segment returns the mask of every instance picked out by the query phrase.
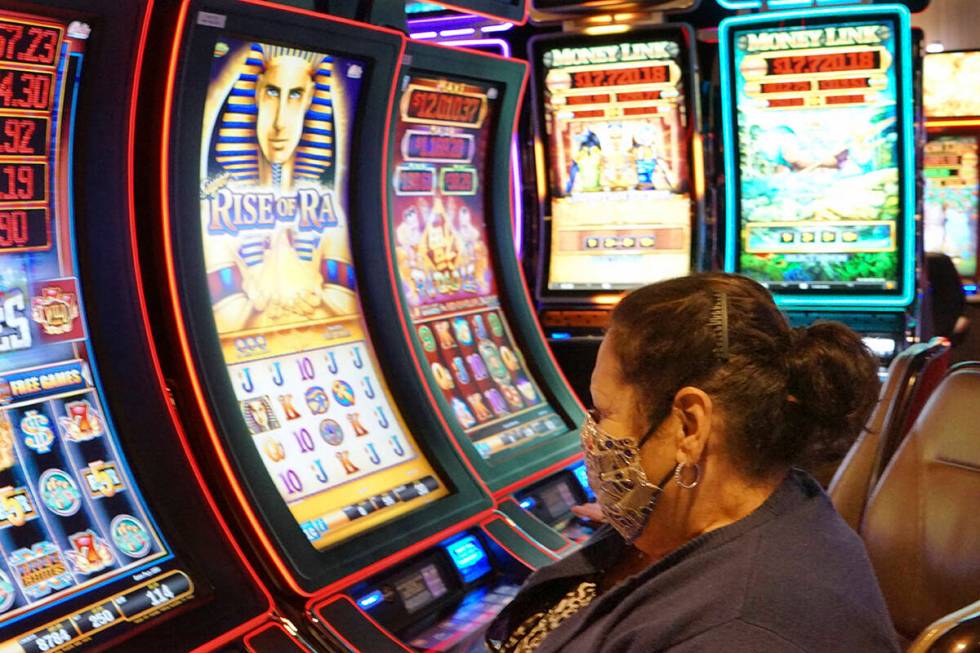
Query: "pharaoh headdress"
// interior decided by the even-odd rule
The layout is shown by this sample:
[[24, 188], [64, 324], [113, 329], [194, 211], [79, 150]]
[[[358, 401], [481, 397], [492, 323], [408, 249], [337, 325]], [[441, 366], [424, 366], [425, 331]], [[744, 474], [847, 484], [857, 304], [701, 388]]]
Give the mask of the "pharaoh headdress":
[[308, 60], [313, 68], [314, 93], [311, 105], [305, 115], [303, 133], [295, 154], [294, 174], [296, 178], [316, 180], [332, 165], [334, 150], [334, 129], [332, 92], [333, 60], [331, 56], [275, 45], [253, 43], [238, 78], [232, 88], [221, 116], [216, 147], [216, 160], [236, 180], [246, 182], [258, 182], [258, 161], [261, 154], [256, 133], [257, 108], [256, 99], [256, 86], [259, 75], [265, 71], [267, 64], [279, 57], [289, 56]]

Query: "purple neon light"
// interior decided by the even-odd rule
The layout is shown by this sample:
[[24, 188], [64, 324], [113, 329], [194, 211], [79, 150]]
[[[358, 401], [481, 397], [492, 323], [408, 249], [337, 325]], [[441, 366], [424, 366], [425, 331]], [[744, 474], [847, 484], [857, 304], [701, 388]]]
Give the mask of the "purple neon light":
[[[511, 155], [512, 181], [512, 201], [514, 209], [514, 245], [518, 258], [522, 256], [523, 240], [523, 221], [524, 223], [521, 177], [519, 165], [518, 142], [516, 134], [512, 140]], [[439, 42], [454, 47], [467, 47], [489, 49], [498, 49], [501, 55], [509, 58], [512, 52], [510, 44], [505, 40], [497, 38], [480, 39], [446, 40]]]

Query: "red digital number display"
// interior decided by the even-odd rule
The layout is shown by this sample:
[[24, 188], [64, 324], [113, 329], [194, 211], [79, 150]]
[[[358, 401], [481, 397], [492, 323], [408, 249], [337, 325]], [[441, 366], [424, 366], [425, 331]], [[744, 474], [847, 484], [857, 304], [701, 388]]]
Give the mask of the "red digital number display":
[[662, 91], [658, 90], [652, 90], [648, 91], [639, 91], [623, 92], [617, 93], [617, 99], [621, 102], [629, 102], [652, 101], [661, 99], [662, 95]]
[[667, 64], [619, 69], [595, 70], [577, 72], [572, 75], [572, 88], [585, 88], [632, 85], [655, 83], [665, 83], [669, 81], [669, 69]]
[[867, 78], [847, 78], [843, 79], [836, 79], [820, 80], [817, 87], [821, 90], [838, 90], [845, 89], [870, 88], [870, 80]]
[[471, 171], [466, 171], [448, 170], [443, 175], [443, 191], [449, 193], [471, 193], [475, 191], [475, 174]]
[[0, 251], [18, 250], [29, 248], [44, 248], [50, 246], [47, 222], [47, 208], [29, 208], [27, 209], [16, 209], [0, 210]]
[[881, 60], [879, 50], [866, 50], [864, 51], [806, 55], [793, 55], [777, 57], [767, 59], [767, 71], [769, 75], [784, 75], [826, 73], [859, 70], [866, 70], [879, 69]]
[[44, 177], [46, 170], [46, 164], [42, 163], [18, 164], [0, 164], [0, 202], [20, 202], [43, 201], [45, 197], [45, 190]]
[[39, 156], [47, 155], [46, 141], [47, 129], [47, 122], [45, 118], [0, 116], [0, 155]]
[[5, 21], [1, 21], [0, 26], [0, 60], [12, 62], [43, 65], [54, 65], [56, 58], [60, 33], [58, 29]]
[[459, 94], [418, 89], [413, 89], [410, 96], [407, 111], [408, 117], [414, 119], [460, 123], [474, 125], [479, 123], [482, 103], [480, 98]]
[[800, 81], [798, 82], [787, 82], [765, 83], [761, 85], [761, 92], [765, 94], [770, 93], [803, 92], [807, 92], [811, 90], [809, 81]]
[[18, 70], [0, 69], [0, 109], [15, 109], [37, 111], [48, 111], [51, 107], [51, 92], [53, 84], [53, 77], [52, 73]]
[[434, 171], [430, 170], [423, 170], [403, 169], [398, 171], [397, 180], [397, 191], [400, 193], [432, 193], [434, 186]]
[[566, 103], [569, 105], [576, 105], [599, 104], [608, 103], [611, 97], [607, 94], [597, 94], [595, 95], [571, 95], [566, 97]]
[[469, 160], [472, 154], [470, 150], [470, 139], [457, 136], [430, 134], [411, 133], [409, 136], [407, 153], [410, 158], [449, 160]]

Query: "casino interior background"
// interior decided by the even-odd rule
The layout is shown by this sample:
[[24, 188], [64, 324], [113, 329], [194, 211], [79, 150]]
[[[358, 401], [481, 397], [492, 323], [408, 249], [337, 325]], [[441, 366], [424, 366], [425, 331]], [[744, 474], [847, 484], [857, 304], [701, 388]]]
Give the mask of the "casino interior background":
[[827, 318], [848, 322], [881, 359], [881, 401], [847, 457], [814, 469], [842, 515], [865, 539], [898, 630], [913, 651], [980, 651], [980, 449], [975, 404], [980, 382], [979, 272], [980, 36], [974, 0], [589, 0], [455, 0], [441, 4], [395, 0], [0, 0], [0, 651], [483, 651], [482, 633], [530, 573], [578, 549], [597, 525], [572, 515], [571, 506], [593, 500], [579, 449], [589, 376], [611, 308], [626, 291], [646, 283], [701, 270], [739, 271], [765, 284], [796, 326]]

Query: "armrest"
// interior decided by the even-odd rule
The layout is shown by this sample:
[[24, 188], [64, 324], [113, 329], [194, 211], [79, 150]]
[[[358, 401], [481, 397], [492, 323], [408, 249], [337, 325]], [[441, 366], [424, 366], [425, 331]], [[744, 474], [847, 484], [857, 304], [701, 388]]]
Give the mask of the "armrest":
[[975, 653], [980, 652], [980, 600], [960, 610], [949, 614], [932, 623], [914, 640], [907, 650], [907, 653]]

